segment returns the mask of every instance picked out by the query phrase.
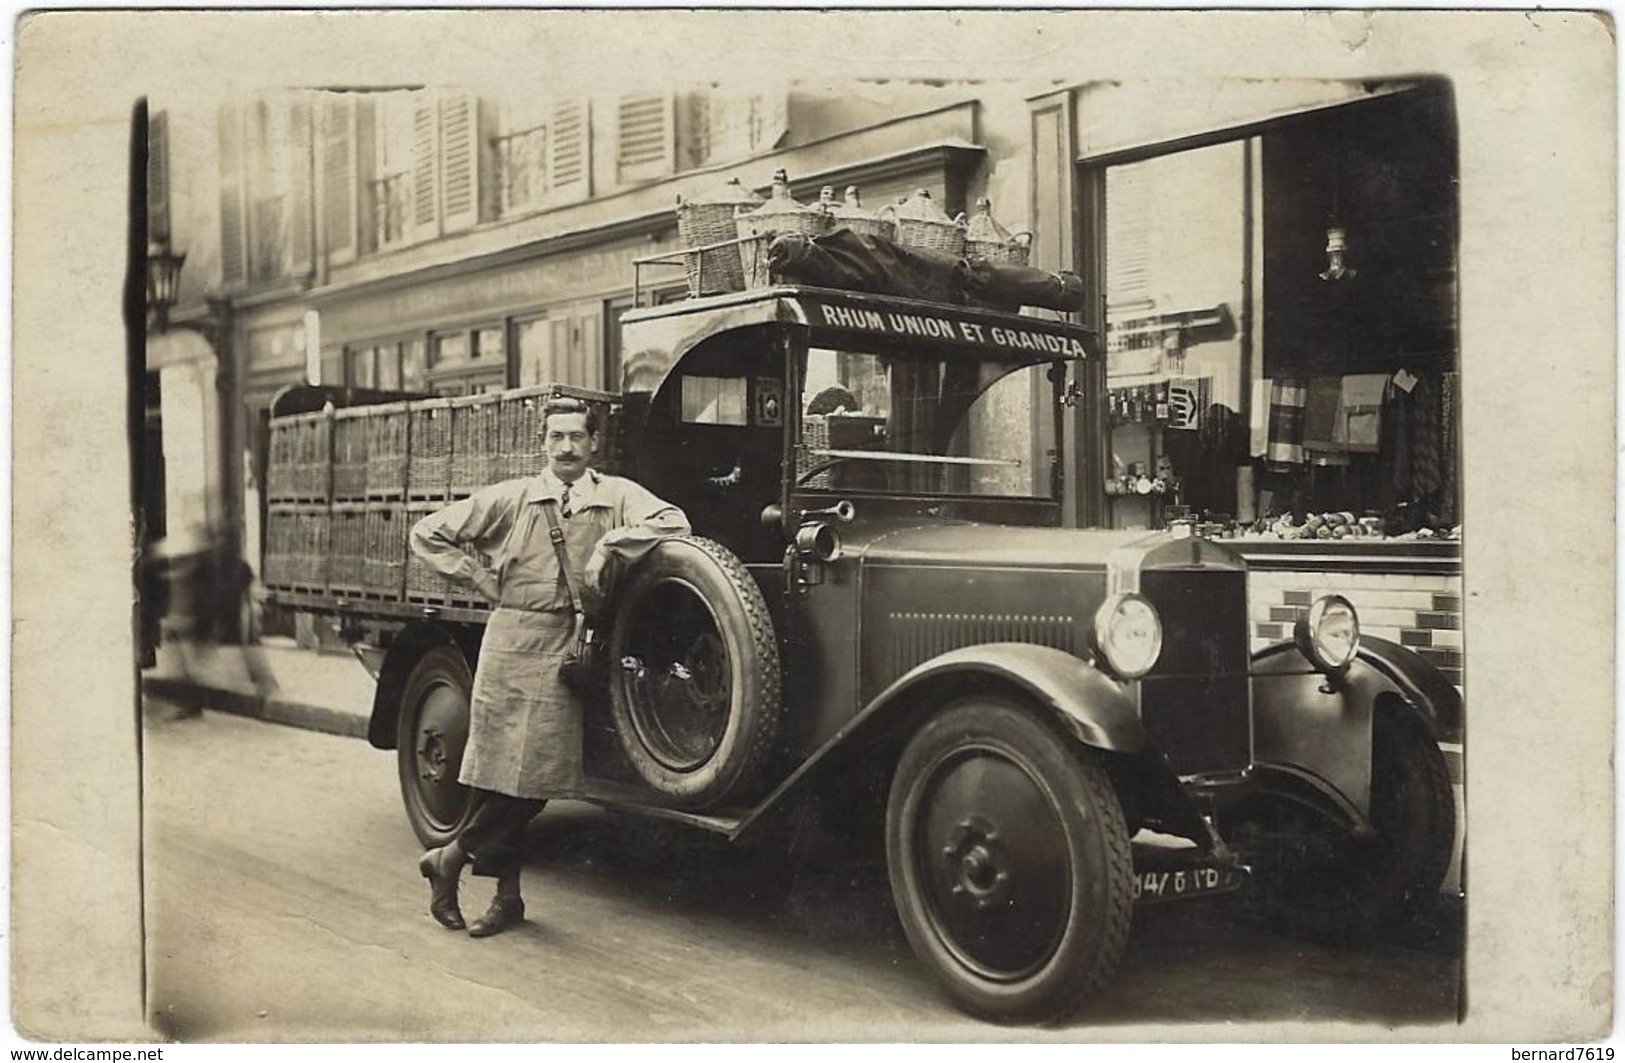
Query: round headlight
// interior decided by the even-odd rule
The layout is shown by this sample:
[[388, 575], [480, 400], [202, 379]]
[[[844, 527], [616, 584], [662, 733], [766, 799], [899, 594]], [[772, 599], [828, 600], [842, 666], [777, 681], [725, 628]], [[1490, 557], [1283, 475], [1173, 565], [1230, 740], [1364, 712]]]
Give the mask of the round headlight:
[[1108, 598], [1096, 612], [1094, 620], [1094, 636], [1096, 646], [1113, 672], [1122, 678], [1133, 679], [1143, 676], [1156, 664], [1162, 646], [1162, 627], [1156, 611], [1148, 599], [1135, 592], [1122, 592]]
[[1298, 620], [1295, 630], [1295, 643], [1319, 670], [1334, 671], [1345, 668], [1357, 655], [1359, 640], [1359, 622], [1354, 606], [1341, 595], [1327, 595], [1316, 600], [1305, 615]]

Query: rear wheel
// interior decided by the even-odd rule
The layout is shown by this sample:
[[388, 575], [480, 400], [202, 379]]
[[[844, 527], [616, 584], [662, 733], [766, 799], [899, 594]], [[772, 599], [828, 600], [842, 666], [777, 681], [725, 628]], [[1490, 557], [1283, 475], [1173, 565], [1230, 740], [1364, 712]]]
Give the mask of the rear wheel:
[[469, 709], [472, 678], [462, 653], [451, 646], [436, 646], [419, 658], [404, 687], [397, 732], [397, 765], [404, 806], [412, 828], [426, 847], [445, 845], [455, 836], [471, 814], [471, 791], [457, 781], [469, 729]]
[[912, 948], [959, 1005], [974, 1014], [998, 1022], [1049, 1021], [1074, 1012], [1113, 973], [1124, 951], [1133, 908], [1131, 851], [1118, 800], [1103, 770], [1082, 750], [1017, 703], [990, 696], [956, 701], [934, 716], [908, 744], [899, 762], [888, 799], [886, 838], [888, 867], [896, 907]]
[[1421, 725], [1400, 711], [1379, 711], [1373, 720], [1370, 837], [1357, 837], [1350, 829], [1299, 803], [1268, 795], [1250, 801], [1224, 818], [1226, 830], [1253, 866], [1257, 897], [1267, 917], [1292, 933], [1341, 944], [1361, 944], [1387, 924], [1434, 900], [1449, 864], [1455, 828], [1455, 803], [1448, 770], [1438, 746]]

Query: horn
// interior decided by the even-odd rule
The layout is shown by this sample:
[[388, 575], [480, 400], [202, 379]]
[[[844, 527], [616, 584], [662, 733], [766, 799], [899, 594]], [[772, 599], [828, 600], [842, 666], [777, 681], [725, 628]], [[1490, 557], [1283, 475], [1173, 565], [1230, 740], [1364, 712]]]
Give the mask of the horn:
[[831, 506], [823, 509], [805, 510], [800, 511], [799, 516], [802, 521], [817, 518], [830, 518], [842, 523], [849, 523], [855, 518], [855, 508], [851, 502], [843, 499]]

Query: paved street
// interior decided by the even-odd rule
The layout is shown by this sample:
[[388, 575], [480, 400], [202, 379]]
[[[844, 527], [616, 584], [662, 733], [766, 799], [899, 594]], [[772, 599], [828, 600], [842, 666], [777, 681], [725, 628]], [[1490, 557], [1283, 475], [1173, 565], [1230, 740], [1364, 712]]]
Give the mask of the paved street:
[[[1453, 1021], [1458, 967], [1453, 945], [1389, 942], [1361, 954], [1306, 946], [1250, 926], [1222, 905], [1151, 910], [1138, 918], [1119, 980], [1067, 1029], [1014, 1033], [967, 1020], [944, 1002], [913, 958], [891, 911], [884, 868], [876, 861], [820, 846], [782, 890], [778, 853], [737, 849], [703, 835], [570, 803], [553, 806], [532, 825], [524, 885], [531, 920], [517, 931], [484, 942], [442, 929], [426, 914], [427, 889], [414, 866], [419, 849], [399, 807], [393, 757], [359, 741], [210, 712], [193, 719], [150, 719], [144, 744], [150, 1010], [162, 1030], [180, 1040], [776, 1040], [1179, 1039], [1173, 1029], [1147, 1035], [1147, 1024], [1324, 1021], [1396, 1025]], [[482, 911], [489, 886], [464, 878], [464, 911]], [[1245, 1027], [1210, 1027], [1206, 1037], [1249, 1039]]]

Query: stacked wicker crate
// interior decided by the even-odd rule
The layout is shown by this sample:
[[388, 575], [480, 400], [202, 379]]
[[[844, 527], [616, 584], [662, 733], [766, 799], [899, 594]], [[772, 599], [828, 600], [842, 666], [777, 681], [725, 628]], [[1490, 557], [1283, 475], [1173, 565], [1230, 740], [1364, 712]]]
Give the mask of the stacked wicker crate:
[[268, 507], [266, 565], [262, 578], [267, 587], [275, 590], [324, 593], [326, 589], [328, 528], [331, 482], [333, 412], [326, 409], [280, 419], [272, 425], [271, 450], [273, 459], [267, 484]]
[[331, 559], [330, 511], [328, 506], [301, 505], [293, 515], [296, 532], [295, 559], [293, 574], [293, 591], [310, 594], [323, 594], [327, 593]]
[[403, 500], [406, 491], [409, 456], [410, 405], [403, 402], [369, 407], [367, 419], [367, 463], [366, 496], [368, 501]]
[[361, 597], [364, 590], [364, 566], [367, 555], [365, 529], [368, 504], [353, 502], [334, 502], [331, 510], [329, 531], [330, 563], [326, 586], [328, 592], [336, 596]]
[[294, 502], [326, 505], [330, 499], [331, 488], [333, 411], [329, 408], [322, 411], [305, 414], [293, 418], [296, 443], [296, 458], [292, 488]]
[[447, 399], [432, 399], [409, 404], [410, 436], [410, 454], [406, 482], [406, 500], [411, 501], [440, 501], [449, 498], [452, 448], [451, 405]]
[[369, 503], [366, 508], [364, 537], [363, 592], [365, 597], [396, 602], [403, 595], [405, 572], [409, 552], [407, 539], [410, 526], [405, 505], [397, 503]]
[[336, 502], [365, 502], [367, 485], [369, 412], [368, 407], [351, 407], [336, 411], [333, 421], [332, 438], [332, 499]]
[[536, 476], [547, 467], [547, 454], [541, 429], [545, 404], [553, 388], [533, 387], [505, 393], [500, 397], [499, 429], [500, 441], [499, 463], [501, 479]]
[[330, 563], [326, 590], [334, 596], [360, 597], [363, 592], [363, 572], [365, 557], [365, 523], [367, 472], [368, 410], [364, 406], [336, 410], [332, 419], [331, 506], [329, 535]]
[[[501, 395], [481, 395], [453, 401], [453, 472], [451, 488], [453, 497], [462, 497], [502, 479], [501, 428]], [[458, 461], [459, 447], [462, 451], [463, 461]]]

